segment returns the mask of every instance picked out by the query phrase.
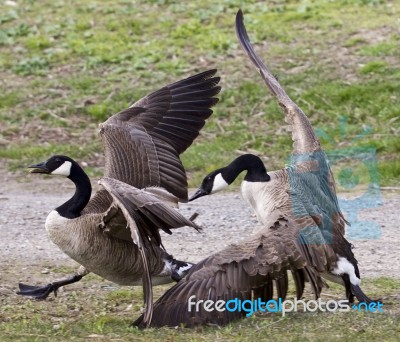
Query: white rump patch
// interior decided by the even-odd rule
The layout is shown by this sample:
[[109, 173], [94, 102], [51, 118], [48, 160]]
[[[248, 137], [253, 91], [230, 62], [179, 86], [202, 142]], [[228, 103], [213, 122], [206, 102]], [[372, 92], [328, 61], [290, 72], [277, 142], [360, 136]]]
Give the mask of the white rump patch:
[[72, 163], [69, 161], [65, 161], [62, 165], [50, 173], [50, 174], [55, 175], [61, 175], [67, 177], [70, 175], [71, 171]]
[[228, 186], [229, 185], [223, 178], [220, 172], [219, 175], [218, 173], [214, 179], [213, 186], [211, 193], [214, 193], [222, 190]]
[[350, 279], [350, 282], [354, 285], [360, 285], [361, 282], [359, 278], [356, 276], [354, 266], [344, 257], [339, 257], [339, 259], [336, 266], [337, 267], [332, 270], [332, 273], [339, 275], [348, 274]]
[[176, 270], [179, 276], [182, 277], [187, 273], [186, 271], [190, 270], [193, 266], [193, 264], [187, 263], [187, 266], [181, 267], [177, 269]]

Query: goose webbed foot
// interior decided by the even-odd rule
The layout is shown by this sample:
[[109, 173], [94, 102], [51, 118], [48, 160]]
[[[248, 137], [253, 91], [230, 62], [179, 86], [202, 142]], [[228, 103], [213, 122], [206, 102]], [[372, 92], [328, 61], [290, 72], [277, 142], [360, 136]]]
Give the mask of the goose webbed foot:
[[45, 286], [34, 286], [21, 283], [19, 283], [19, 288], [20, 290], [16, 293], [19, 295], [31, 296], [39, 300], [43, 300], [47, 298], [53, 291], [56, 297], [57, 295], [57, 291], [59, 287], [60, 286], [56, 286], [52, 283], [49, 284]]
[[55, 296], [57, 296], [57, 290], [61, 287], [69, 284], [74, 283], [82, 279], [83, 275], [75, 275], [69, 278], [48, 284], [44, 286], [35, 286], [19, 283], [19, 288], [20, 290], [16, 293], [19, 295], [31, 296], [39, 300], [45, 300], [53, 291]]

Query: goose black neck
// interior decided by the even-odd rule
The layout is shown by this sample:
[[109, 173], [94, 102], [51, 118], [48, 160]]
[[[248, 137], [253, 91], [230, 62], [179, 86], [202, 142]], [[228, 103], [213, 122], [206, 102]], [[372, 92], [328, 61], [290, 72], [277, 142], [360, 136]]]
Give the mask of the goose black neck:
[[226, 168], [226, 174], [223, 175], [229, 184], [233, 182], [242, 171], [247, 171], [246, 175], [244, 180], [251, 182], [265, 182], [270, 180], [270, 177], [267, 173], [267, 171], [261, 159], [255, 155], [249, 154], [245, 154], [237, 158], [230, 164]]
[[76, 187], [73, 197], [63, 204], [55, 210], [62, 216], [71, 219], [75, 218], [80, 216], [81, 212], [86, 206], [90, 199], [92, 189], [89, 177], [86, 174], [83, 170], [77, 163], [73, 163], [70, 175], [67, 177], [72, 181], [73, 181]]

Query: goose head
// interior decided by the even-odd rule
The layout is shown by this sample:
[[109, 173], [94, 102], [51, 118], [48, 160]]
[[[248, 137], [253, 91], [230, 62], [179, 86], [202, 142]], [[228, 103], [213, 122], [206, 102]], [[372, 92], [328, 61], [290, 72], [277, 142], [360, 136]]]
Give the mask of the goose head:
[[204, 178], [200, 187], [188, 201], [191, 201], [203, 196], [213, 194], [224, 189], [234, 182], [234, 181], [242, 171], [247, 171], [244, 180], [250, 182], [266, 182], [270, 180], [270, 178], [264, 165], [260, 158], [252, 154], [245, 154], [238, 157], [227, 166], [216, 170], [210, 173]]
[[76, 189], [74, 196], [63, 204], [55, 209], [61, 216], [69, 219], [78, 217], [83, 209], [89, 201], [91, 194], [91, 184], [89, 178], [79, 164], [69, 157], [61, 155], [55, 155], [46, 160], [46, 161], [28, 166], [31, 170], [30, 173], [36, 173], [52, 175], [58, 175], [66, 177], [75, 183]]
[[201, 185], [195, 193], [190, 197], [189, 202], [203, 196], [213, 194], [222, 190], [229, 186], [233, 182], [235, 178], [229, 177], [229, 171], [228, 167], [224, 167], [216, 170], [208, 174], [203, 180]]
[[60, 155], [56, 155], [51, 157], [46, 161], [28, 166], [31, 170], [30, 173], [38, 173], [52, 175], [59, 175], [64, 176], [69, 178], [74, 172], [73, 171], [77, 169], [81, 170], [80, 166], [71, 158], [66, 156]]

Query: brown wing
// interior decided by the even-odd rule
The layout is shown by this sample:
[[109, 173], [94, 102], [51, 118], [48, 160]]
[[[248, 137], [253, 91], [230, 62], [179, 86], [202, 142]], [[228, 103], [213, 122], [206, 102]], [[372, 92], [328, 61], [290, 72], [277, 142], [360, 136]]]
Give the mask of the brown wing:
[[143, 98], [127, 109], [113, 116], [101, 125], [101, 133], [106, 157], [105, 176], [116, 179], [139, 188], [157, 186], [162, 187], [183, 201], [187, 201], [187, 181], [185, 172], [178, 155], [186, 150], [198, 135], [206, 120], [212, 113], [211, 107], [217, 103], [218, 99], [214, 97], [219, 93], [220, 87], [216, 86], [221, 78], [214, 76], [217, 70], [210, 70], [169, 85]]
[[[166, 203], [165, 198], [144, 190], [136, 188], [120, 181], [107, 177], [103, 177], [99, 182], [104, 188], [113, 201], [109, 209], [105, 214], [104, 221], [104, 229], [107, 234], [132, 242], [131, 233], [126, 227], [127, 220], [124, 209], [135, 222], [133, 227], [146, 245], [151, 246], [152, 244], [161, 245], [160, 229], [171, 235], [171, 229], [187, 226], [200, 230], [200, 228], [192, 221], [186, 218], [177, 210]], [[135, 244], [138, 239], [132, 239]]]
[[147, 325], [151, 321], [153, 309], [153, 298], [151, 278], [148, 258], [152, 253], [152, 247], [161, 245], [161, 238], [159, 234], [159, 228], [169, 233], [170, 229], [185, 226], [190, 226], [198, 229], [199, 227], [191, 221], [182, 216], [177, 210], [165, 204], [163, 200], [150, 193], [140, 189], [135, 188], [123, 182], [107, 177], [103, 177], [99, 182], [104, 188], [112, 199], [113, 203], [109, 209], [105, 214], [104, 220], [109, 221], [105, 223], [104, 231], [113, 236], [131, 241], [138, 246], [141, 255], [143, 266], [143, 283], [145, 306], [146, 310], [144, 314], [143, 324]]
[[[298, 299], [302, 296], [305, 281], [310, 280], [317, 297], [319, 295], [323, 282], [314, 266], [309, 262], [309, 249], [313, 250], [312, 245], [302, 245], [298, 237], [299, 230], [295, 227], [295, 223], [280, 215], [275, 215], [261, 233], [245, 241], [232, 245], [200, 262], [192, 268], [187, 276], [169, 290], [155, 303], [152, 322], [150, 326], [158, 327], [163, 326], [175, 326], [183, 324], [189, 327], [209, 323], [223, 325], [245, 316], [245, 311], [205, 311], [203, 304], [196, 311], [194, 305], [189, 312], [189, 299], [193, 302], [211, 300], [215, 302], [219, 300], [229, 301], [237, 298], [241, 300], [255, 300], [259, 298], [265, 302], [273, 298], [274, 281], [278, 297], [285, 299], [288, 286], [287, 271], [291, 271], [294, 279]], [[140, 327], [144, 327], [142, 315], [134, 324]], [[324, 263], [324, 255], [316, 257], [321, 259], [314, 262], [320, 264]]]
[[[285, 114], [285, 121], [291, 125], [292, 129], [293, 151], [291, 164], [298, 165], [308, 168], [307, 172], [319, 172], [319, 177], [320, 187], [325, 194], [335, 206], [340, 217], [337, 225], [344, 235], [345, 223], [349, 223], [344, 218], [338, 206], [334, 176], [328, 164], [326, 155], [321, 148], [320, 143], [307, 117], [304, 113], [290, 98], [273, 75], [268, 68], [255, 52], [251, 44], [245, 27], [243, 21], [243, 12], [239, 10], [236, 17], [236, 30], [237, 36], [241, 45], [253, 63], [258, 69], [267, 86], [276, 97]], [[316, 168], [310, 165], [314, 164]]]
[[330, 187], [329, 180], [331, 177], [331, 170], [325, 161], [325, 154], [321, 151], [309, 155], [306, 159], [312, 160], [315, 167], [309, 167], [311, 163], [304, 162], [304, 159], [298, 162], [294, 167], [292, 166], [286, 168], [289, 199], [285, 213], [294, 216], [310, 216], [315, 218], [318, 225], [322, 230], [338, 230], [344, 234], [346, 220], [345, 220], [338, 203], [335, 190]]
[[320, 143], [314, 132], [308, 119], [304, 113], [289, 97], [279, 83], [256, 53], [251, 45], [248, 35], [243, 22], [243, 14], [241, 10], [239, 10], [236, 17], [236, 30], [237, 36], [242, 47], [253, 63], [259, 70], [260, 74], [264, 80], [266, 84], [278, 101], [285, 113], [285, 121], [292, 126], [293, 154], [301, 154], [308, 153], [320, 150]]

